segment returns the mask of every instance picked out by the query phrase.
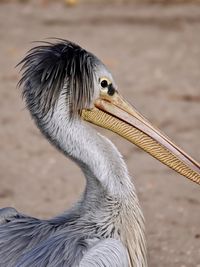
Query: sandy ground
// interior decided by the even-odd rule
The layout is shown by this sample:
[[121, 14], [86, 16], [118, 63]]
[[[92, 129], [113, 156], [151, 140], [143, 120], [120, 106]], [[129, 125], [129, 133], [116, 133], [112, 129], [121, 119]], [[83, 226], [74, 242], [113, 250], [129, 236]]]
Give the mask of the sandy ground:
[[[103, 5], [99, 4], [87, 5], [81, 4], [74, 8], [66, 8], [59, 4], [52, 4], [48, 6], [43, 6], [36, 4], [0, 4], [0, 11], [0, 192], [0, 207], [12, 206], [25, 213], [42, 218], [47, 218], [57, 215], [69, 207], [78, 197], [83, 190], [84, 184], [84, 179], [79, 169], [71, 162], [56, 151], [41, 135], [32, 121], [26, 109], [20, 95], [20, 90], [15, 88], [20, 75], [14, 67], [32, 45], [33, 40], [42, 40], [47, 37], [61, 37], [77, 42], [100, 57], [110, 68], [119, 86], [120, 92], [153, 122], [171, 137], [177, 143], [195, 158], [200, 160], [200, 146], [199, 142], [200, 128], [200, 6], [189, 5], [163, 6]], [[107, 135], [118, 147], [125, 158], [137, 189], [146, 220], [149, 267], [200, 267], [200, 188], [156, 161], [146, 154], [114, 134], [98, 129]]]

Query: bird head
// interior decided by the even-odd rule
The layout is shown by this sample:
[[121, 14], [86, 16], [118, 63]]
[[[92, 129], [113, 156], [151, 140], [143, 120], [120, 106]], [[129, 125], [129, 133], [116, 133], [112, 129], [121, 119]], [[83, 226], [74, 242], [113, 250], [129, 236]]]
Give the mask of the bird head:
[[176, 145], [165, 135], [155, 127], [121, 96], [117, 89], [116, 85], [111, 74], [106, 67], [96, 56], [73, 43], [65, 40], [59, 40], [55, 43], [46, 42], [39, 46], [35, 47], [29, 51], [25, 58], [21, 61], [23, 74], [19, 84], [23, 84], [23, 94], [26, 99], [27, 105], [33, 116], [38, 121], [43, 118], [48, 114], [54, 112], [60, 96], [64, 96], [64, 104], [67, 111], [66, 118], [72, 121], [76, 118], [76, 120], [84, 120], [104, 128], [111, 130], [139, 147], [169, 167], [193, 181], [200, 184], [200, 165]]

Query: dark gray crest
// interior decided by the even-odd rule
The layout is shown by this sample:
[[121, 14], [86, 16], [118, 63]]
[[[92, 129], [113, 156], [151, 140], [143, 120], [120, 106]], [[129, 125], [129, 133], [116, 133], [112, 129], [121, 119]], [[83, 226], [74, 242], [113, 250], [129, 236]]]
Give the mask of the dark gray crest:
[[91, 101], [94, 91], [94, 76], [95, 64], [97, 64], [98, 60], [94, 55], [86, 51], [76, 44], [66, 40], [58, 39], [57, 43], [44, 42], [39, 46], [33, 48], [28, 52], [26, 56], [18, 65], [22, 65], [21, 71], [23, 72], [19, 85], [23, 85], [23, 96], [25, 97], [28, 107], [33, 113], [38, 112], [43, 116], [54, 106], [62, 90], [66, 95], [67, 104], [69, 103], [71, 115], [77, 114], [84, 108], [88, 107]]

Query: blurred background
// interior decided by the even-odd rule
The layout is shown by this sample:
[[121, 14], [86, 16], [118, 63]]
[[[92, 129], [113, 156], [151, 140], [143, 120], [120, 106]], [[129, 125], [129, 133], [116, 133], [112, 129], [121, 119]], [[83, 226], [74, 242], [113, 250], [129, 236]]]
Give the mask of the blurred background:
[[[22, 58], [28, 49], [35, 45], [32, 41], [44, 40], [48, 37], [60, 37], [76, 42], [99, 57], [111, 70], [119, 87], [119, 91], [151, 121], [165, 132], [173, 140], [196, 159], [200, 160], [200, 10], [199, 1], [163, 0], [154, 1], [150, 0], [73, 0], [59, 1], [37, 0], [5, 1], [0, 0], [0, 186], [0, 207], [11, 206], [24, 213], [41, 218], [48, 218], [64, 211], [77, 199], [83, 190], [85, 181], [79, 169], [70, 161], [58, 152], [43, 138], [31, 119], [21, 97], [20, 89], [16, 88], [17, 83], [20, 78], [19, 69], [14, 67]], [[102, 133], [108, 136], [117, 146], [123, 155], [133, 178], [145, 216], [147, 233], [149, 267], [200, 267], [200, 190], [198, 186], [175, 173], [129, 143], [112, 133], [97, 129]]]

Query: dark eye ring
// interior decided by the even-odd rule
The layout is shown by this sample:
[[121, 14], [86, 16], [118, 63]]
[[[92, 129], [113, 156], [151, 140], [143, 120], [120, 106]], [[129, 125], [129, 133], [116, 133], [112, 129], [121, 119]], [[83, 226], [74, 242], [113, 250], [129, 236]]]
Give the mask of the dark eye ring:
[[108, 83], [107, 80], [102, 80], [101, 83], [101, 87], [104, 88], [108, 87]]

